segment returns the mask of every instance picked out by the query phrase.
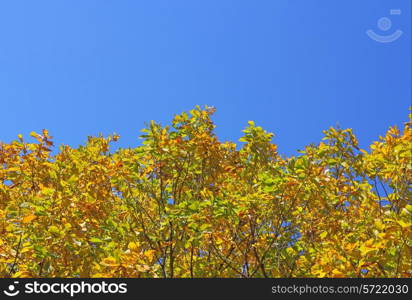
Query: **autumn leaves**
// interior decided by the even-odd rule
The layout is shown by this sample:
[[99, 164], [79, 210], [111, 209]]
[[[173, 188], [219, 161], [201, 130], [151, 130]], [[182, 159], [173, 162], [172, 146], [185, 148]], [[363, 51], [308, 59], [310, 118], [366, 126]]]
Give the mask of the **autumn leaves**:
[[241, 140], [242, 146], [218, 140], [213, 131], [214, 125], [211, 119], [214, 108], [197, 109], [175, 116], [171, 126], [164, 127], [152, 121], [143, 131], [143, 146], [110, 152], [110, 144], [118, 140], [118, 136], [90, 137], [85, 145], [75, 149], [64, 145], [52, 155], [52, 139], [45, 129], [42, 134], [32, 133], [35, 143], [26, 142], [21, 135], [10, 144], [0, 143], [0, 277], [411, 277], [411, 122], [406, 123], [402, 131], [395, 127], [371, 146], [370, 152], [359, 148], [351, 129], [328, 129], [321, 144], [308, 146], [296, 157], [285, 158], [278, 154], [270, 133], [250, 121]]

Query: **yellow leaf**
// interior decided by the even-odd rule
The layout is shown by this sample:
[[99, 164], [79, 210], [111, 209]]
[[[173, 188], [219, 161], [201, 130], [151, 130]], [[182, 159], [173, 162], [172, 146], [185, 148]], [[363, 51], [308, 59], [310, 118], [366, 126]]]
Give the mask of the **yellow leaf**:
[[360, 150], [363, 154], [368, 155], [368, 152], [363, 149], [360, 149]]
[[119, 264], [117, 263], [115, 258], [113, 257], [106, 257], [108, 258], [104, 258], [102, 262], [102, 265], [113, 267], [119, 266]]
[[153, 250], [148, 250], [144, 252], [144, 255], [149, 258], [150, 261], [152, 261], [155, 255], [155, 251]]
[[146, 272], [150, 270], [150, 267], [147, 265], [137, 265], [136, 268], [138, 272]]
[[377, 248], [372, 245], [368, 244], [368, 242], [364, 243], [366, 244], [361, 245], [359, 249], [360, 249], [361, 255], [363, 256], [375, 250], [377, 250], [375, 249]]
[[51, 233], [56, 234], [60, 234], [60, 232], [59, 228], [53, 225], [49, 227], [48, 231]]
[[335, 268], [332, 272], [333, 277], [338, 278], [342, 278], [346, 276], [340, 271], [336, 269]]
[[137, 251], [139, 247], [139, 244], [135, 242], [131, 242], [128, 244], [128, 248], [133, 251]]
[[12, 276], [12, 278], [29, 278], [33, 276], [27, 271], [19, 271], [15, 273]]
[[358, 245], [355, 243], [349, 243], [345, 245], [345, 250], [349, 252], [350, 252]]
[[19, 252], [22, 254], [27, 252], [33, 249], [33, 247], [29, 246], [31, 247], [25, 247]]
[[397, 221], [397, 223], [403, 228], [410, 228], [412, 224], [411, 222], [405, 222], [401, 220]]

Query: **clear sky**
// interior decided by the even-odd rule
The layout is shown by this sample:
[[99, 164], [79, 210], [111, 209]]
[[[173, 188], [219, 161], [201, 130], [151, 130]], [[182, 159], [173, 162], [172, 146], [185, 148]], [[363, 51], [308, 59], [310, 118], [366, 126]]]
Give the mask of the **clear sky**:
[[[146, 121], [153, 120], [167, 124], [174, 114], [193, 108], [197, 104], [217, 107], [215, 118], [219, 139], [236, 141], [250, 119], [276, 135], [275, 140], [281, 152], [289, 155], [308, 144], [320, 141], [323, 130], [334, 124], [353, 128], [363, 147], [384, 134], [388, 126], [405, 122], [411, 101], [411, 1], [407, 0], [203, 0], [141, 0], [0, 0], [0, 140], [8, 142], [21, 133], [28, 137], [29, 132], [47, 128], [58, 144], [64, 143], [74, 146], [84, 143], [88, 135], [119, 133], [121, 147], [139, 145], [138, 134]], [[389, 36], [400, 29], [403, 33], [396, 41], [381, 44], [366, 35], [368, 28], [383, 36]], [[401, 9], [401, 14], [390, 14], [390, 9]]]

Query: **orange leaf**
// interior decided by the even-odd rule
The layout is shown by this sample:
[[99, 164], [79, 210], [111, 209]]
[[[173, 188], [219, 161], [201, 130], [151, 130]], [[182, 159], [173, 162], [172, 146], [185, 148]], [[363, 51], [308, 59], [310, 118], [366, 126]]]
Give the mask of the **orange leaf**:
[[32, 214], [31, 215], [25, 216], [22, 221], [22, 223], [26, 224], [31, 222], [32, 221], [38, 217]]

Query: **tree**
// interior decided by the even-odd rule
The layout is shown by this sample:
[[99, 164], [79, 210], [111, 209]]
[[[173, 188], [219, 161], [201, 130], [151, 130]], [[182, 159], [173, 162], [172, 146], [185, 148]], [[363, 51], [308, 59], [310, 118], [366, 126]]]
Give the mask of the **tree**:
[[47, 131], [30, 134], [37, 142], [27, 143], [20, 134], [13, 143], [0, 143], [0, 277], [326, 277], [412, 277], [411, 256], [411, 122], [406, 122], [402, 132], [396, 127], [390, 128], [385, 137], [372, 144], [369, 152], [359, 148], [351, 129], [329, 128], [319, 145], [309, 145], [299, 155], [286, 158], [278, 154], [276, 146], [272, 142], [272, 135], [250, 121], [241, 140], [241, 149], [233, 142], [220, 142], [214, 132], [214, 125], [211, 119], [214, 109], [197, 107], [188, 113], [174, 116], [171, 126], [162, 126], [152, 121], [143, 131], [143, 144], [139, 147], [110, 151], [110, 146], [119, 136], [89, 137], [87, 144], [76, 149], [63, 144], [54, 155], [52, 138]]

